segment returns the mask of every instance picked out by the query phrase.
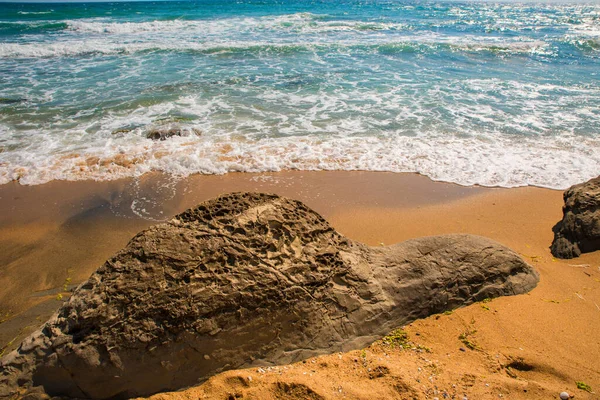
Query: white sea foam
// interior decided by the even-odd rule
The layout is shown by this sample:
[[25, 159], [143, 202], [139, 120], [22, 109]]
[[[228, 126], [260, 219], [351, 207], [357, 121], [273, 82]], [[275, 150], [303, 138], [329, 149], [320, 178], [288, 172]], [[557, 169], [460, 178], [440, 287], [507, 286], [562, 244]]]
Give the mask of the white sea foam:
[[[314, 170], [361, 170], [421, 173], [435, 179], [467, 185], [503, 186], [508, 187], [532, 185], [562, 189], [596, 175], [600, 169], [600, 139], [594, 129], [600, 122], [600, 115], [587, 104], [595, 104], [600, 95], [599, 89], [592, 85], [566, 85], [479, 78], [449, 80], [426, 89], [418, 82], [404, 82], [389, 77], [388, 82], [403, 82], [382, 92], [357, 88], [340, 90], [302, 93], [278, 90], [269, 86], [252, 93], [254, 99], [246, 104], [224, 93], [205, 98], [192, 94], [184, 95], [175, 101], [127, 110], [107, 112], [99, 118], [93, 116], [93, 110], [81, 111], [70, 120], [77, 126], [63, 129], [55, 122], [34, 129], [16, 132], [8, 126], [0, 124], [1, 146], [8, 150], [0, 153], [0, 184], [16, 179], [25, 184], [39, 184], [55, 179], [77, 180], [90, 179], [106, 180], [140, 175], [153, 169], [183, 176], [195, 173], [221, 174], [234, 171], [260, 172], [287, 169]], [[145, 138], [145, 133], [169, 115], [191, 115], [193, 120], [180, 123], [185, 136], [157, 142]], [[500, 107], [494, 107], [499, 98], [510, 99], [510, 106], [522, 111], [512, 115]], [[443, 109], [431, 109], [430, 101], [441, 102]], [[192, 133], [192, 128], [204, 133], [199, 137]], [[133, 131], [114, 134], [125, 127]]]
[[37, 15], [50, 14], [55, 10], [50, 10], [48, 11], [31, 12], [23, 11], [18, 11], [18, 14], [23, 15]]
[[[23, 40], [15, 42], [0, 43], [0, 57], [55, 57], [94, 54], [126, 54], [148, 51], [213, 51], [264, 47], [279, 48], [294, 46], [309, 48], [319, 47], [344, 49], [348, 47], [371, 46], [412, 46], [435, 51], [440, 46], [446, 46], [463, 51], [491, 51], [497, 53], [516, 54], [523, 53], [552, 54], [549, 44], [542, 40], [535, 40], [525, 36], [501, 37], [486, 35], [446, 35], [431, 29], [415, 32], [413, 26], [396, 22], [332, 19], [328, 17], [309, 13], [297, 13], [285, 15], [258, 17], [239, 17], [204, 20], [161, 20], [138, 22], [118, 22], [105, 18], [97, 18], [59, 21], [67, 26], [66, 33], [53, 37], [51, 41]], [[32, 26], [48, 21], [32, 21]]]
[[34, 146], [4, 154], [0, 163], [0, 184], [17, 179], [23, 184], [39, 184], [55, 179], [77, 180], [84, 179], [106, 180], [139, 175], [152, 170], [162, 171], [180, 176], [196, 173], [219, 174], [236, 171], [250, 172], [277, 171], [284, 169], [311, 170], [354, 170], [408, 172], [416, 172], [438, 180], [461, 184], [510, 187], [532, 185], [561, 189], [597, 175], [600, 168], [600, 139], [570, 136], [537, 138], [479, 137], [459, 137], [451, 135], [433, 135], [412, 137], [400, 136], [375, 137], [355, 136], [318, 136], [267, 138], [256, 140], [236, 138], [200, 136], [174, 137], [164, 141], [155, 142], [133, 133], [124, 141], [107, 137], [104, 143], [82, 149], [68, 151], [59, 143]]
[[264, 32], [270, 30], [279, 32], [308, 33], [317, 33], [343, 31], [360, 31], [399, 30], [411, 29], [408, 25], [399, 23], [372, 21], [338, 20], [328, 20], [323, 16], [307, 13], [296, 13], [287, 15], [259, 17], [239, 17], [205, 20], [161, 20], [138, 22], [116, 22], [100, 20], [78, 20], [66, 21], [70, 30], [83, 33], [125, 34], [152, 33], [184, 32], [188, 34], [199, 33], [203, 35], [229, 34], [234, 30], [238, 32]]
[[548, 46], [543, 42], [520, 38], [508, 41], [490, 40], [484, 37], [473, 36], [458, 38], [427, 34], [423, 35], [386, 38], [378, 38], [369, 41], [345, 40], [337, 40], [333, 42], [319, 41], [304, 41], [290, 42], [223, 40], [219, 40], [207, 42], [193, 41], [182, 38], [178, 40], [163, 37], [159, 40], [137, 41], [111, 41], [95, 38], [83, 40], [71, 39], [41, 44], [37, 43], [0, 43], [0, 58], [40, 58], [74, 56], [94, 54], [128, 54], [153, 51], [180, 51], [217, 52], [225, 53], [233, 51], [245, 50], [252, 51], [273, 51], [290, 49], [323, 50], [363, 49], [376, 51], [382, 46], [392, 50], [394, 46], [399, 50], [411, 47], [425, 49], [430, 48], [433, 52], [441, 45], [446, 45], [457, 50], [471, 51], [475, 52], [488, 51], [499, 53], [515, 54], [524, 53], [547, 53]]

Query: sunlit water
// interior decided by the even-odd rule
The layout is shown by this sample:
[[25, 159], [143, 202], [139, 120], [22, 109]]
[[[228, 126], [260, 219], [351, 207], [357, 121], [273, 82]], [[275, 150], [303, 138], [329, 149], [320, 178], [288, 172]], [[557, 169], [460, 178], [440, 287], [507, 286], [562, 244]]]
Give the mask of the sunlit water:
[[[17, 179], [24, 184], [38, 184], [54, 179], [113, 179], [158, 170], [178, 175], [240, 171], [275, 171], [283, 169], [417, 172], [442, 181], [507, 187], [529, 185], [562, 188], [600, 174], [600, 5], [430, 2], [342, 0], [314, 1], [246, 1], [203, 0], [186, 2], [75, 4], [0, 4], [0, 184]], [[147, 135], [156, 130], [178, 132], [166, 140], [151, 140]]]

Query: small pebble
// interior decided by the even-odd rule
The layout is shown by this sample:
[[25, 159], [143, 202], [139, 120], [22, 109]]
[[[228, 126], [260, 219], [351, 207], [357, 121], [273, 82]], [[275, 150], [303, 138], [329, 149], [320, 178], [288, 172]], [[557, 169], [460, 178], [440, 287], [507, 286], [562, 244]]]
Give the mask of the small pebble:
[[458, 349], [461, 350], [459, 351], [466, 352], [466, 349], [462, 347]]
[[569, 393], [565, 392], [561, 392], [559, 396], [561, 400], [568, 400], [570, 397]]

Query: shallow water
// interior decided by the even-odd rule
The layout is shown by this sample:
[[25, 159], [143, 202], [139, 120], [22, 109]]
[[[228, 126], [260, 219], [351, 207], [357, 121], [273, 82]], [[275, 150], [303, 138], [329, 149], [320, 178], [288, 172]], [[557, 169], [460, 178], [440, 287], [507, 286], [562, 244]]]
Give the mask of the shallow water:
[[[184, 2], [73, 4], [2, 4], [0, 11], [0, 184], [16, 179], [25, 184], [39, 184], [55, 179], [115, 179], [157, 170], [177, 175], [196, 173], [220, 174], [234, 171], [321, 170], [365, 170], [421, 173], [432, 178], [467, 185], [512, 186], [535, 185], [560, 189], [598, 175], [600, 168], [600, 5], [377, 1], [249, 1], [204, 0]], [[159, 142], [146, 137], [154, 130], [178, 132], [174, 136]]]

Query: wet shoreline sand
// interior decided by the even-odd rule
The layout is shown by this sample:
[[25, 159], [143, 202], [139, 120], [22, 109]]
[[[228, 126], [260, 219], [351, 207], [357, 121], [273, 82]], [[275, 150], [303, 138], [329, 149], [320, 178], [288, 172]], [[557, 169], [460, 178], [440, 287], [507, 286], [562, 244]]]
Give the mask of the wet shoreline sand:
[[[510, 189], [467, 187], [432, 181], [420, 175], [368, 172], [289, 172], [212, 176], [197, 175], [175, 182], [165, 175], [151, 174], [138, 179], [107, 182], [57, 182], [36, 186], [22, 186], [16, 183], [0, 186], [0, 308], [0, 346], [12, 349], [61, 305], [60, 297], [66, 298], [69, 288], [81, 282], [139, 231], [207, 199], [232, 191], [255, 191], [272, 192], [302, 201], [321, 214], [344, 235], [371, 245], [391, 244], [414, 237], [456, 232], [479, 234], [501, 242], [519, 253], [541, 273], [540, 285], [528, 295], [496, 299], [488, 306], [473, 305], [437, 319], [432, 317], [413, 323], [407, 330], [412, 338], [417, 331], [421, 341], [432, 349], [432, 358], [445, 368], [435, 378], [436, 385], [448, 385], [457, 376], [473, 369], [476, 383], [463, 390], [479, 398], [490, 398], [490, 387], [509, 398], [536, 398], [562, 388], [573, 388], [575, 379], [585, 381], [593, 387], [600, 385], [600, 347], [596, 333], [600, 317], [600, 256], [598, 252], [584, 255], [579, 259], [565, 261], [553, 259], [548, 248], [552, 240], [552, 226], [561, 218], [562, 192], [532, 187]], [[350, 360], [336, 367], [337, 378], [331, 376], [333, 369], [324, 367], [318, 376], [307, 381], [311, 389], [327, 398], [333, 398], [327, 382], [338, 379], [348, 398], [363, 398], [369, 393], [384, 393], [393, 384], [380, 379], [377, 390], [368, 387], [374, 380], [353, 384], [349, 368], [354, 365], [353, 356], [343, 355]], [[287, 379], [280, 372], [269, 378], [270, 372], [256, 377], [253, 385], [243, 388], [245, 394], [269, 399], [274, 380], [301, 380], [306, 378], [301, 364]], [[232, 371], [215, 377], [201, 387], [189, 389], [189, 397], [220, 398], [228, 392], [227, 379], [238, 372]], [[504, 368], [493, 373], [489, 364], [510, 357], [522, 357], [533, 366], [529, 371], [518, 371], [518, 379], [508, 376]], [[406, 353], [386, 356], [387, 368], [412, 380], [408, 368], [419, 363]], [[460, 351], [459, 334], [470, 326], [472, 321], [480, 351]], [[515, 393], [515, 383], [540, 389]], [[477, 386], [483, 375], [497, 386]], [[426, 393], [427, 388], [415, 384], [416, 390]], [[182, 392], [167, 398], [186, 398]], [[586, 393], [577, 391], [578, 398], [586, 398]]]

